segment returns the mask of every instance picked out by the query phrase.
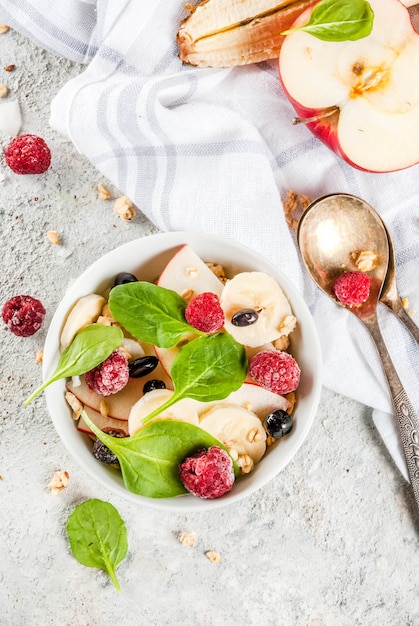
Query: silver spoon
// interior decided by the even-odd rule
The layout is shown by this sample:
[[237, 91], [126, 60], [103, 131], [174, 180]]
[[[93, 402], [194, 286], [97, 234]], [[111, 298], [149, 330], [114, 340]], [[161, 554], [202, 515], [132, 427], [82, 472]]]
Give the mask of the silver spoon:
[[[303, 214], [300, 220], [297, 233], [298, 242], [304, 263], [312, 279], [332, 300], [358, 317], [368, 330], [379, 354], [388, 384], [403, 447], [410, 479], [416, 504], [419, 510], [419, 421], [403, 387], [384, 342], [379, 327], [377, 317], [377, 305], [386, 276], [389, 259], [389, 247], [386, 230], [381, 220], [374, 210], [364, 201], [348, 194], [333, 194], [314, 201]], [[375, 266], [368, 272], [371, 282], [369, 298], [359, 306], [348, 307], [340, 303], [334, 295], [333, 287], [336, 279], [342, 272], [357, 270], [352, 254], [367, 251], [376, 256]]]
[[400, 320], [418, 343], [419, 343], [419, 328], [407, 312], [403, 305], [397, 289], [395, 264], [394, 251], [391, 237], [384, 223], [383, 224], [386, 231], [389, 245], [389, 260], [387, 272], [380, 298], [380, 302], [386, 305]]

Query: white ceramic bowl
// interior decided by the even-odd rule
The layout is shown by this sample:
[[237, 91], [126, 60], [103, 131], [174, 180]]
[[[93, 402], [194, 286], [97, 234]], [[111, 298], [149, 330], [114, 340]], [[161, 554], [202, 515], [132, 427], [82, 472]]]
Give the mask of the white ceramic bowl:
[[91, 454], [91, 440], [77, 430], [64, 397], [65, 386], [64, 379], [54, 383], [45, 390], [48, 408], [54, 425], [66, 448], [84, 470], [105, 487], [132, 502], [160, 509], [183, 511], [197, 511], [216, 508], [241, 500], [273, 479], [291, 460], [309, 433], [318, 405], [321, 387], [321, 353], [317, 332], [311, 315], [303, 299], [290, 281], [264, 257], [234, 241], [216, 236], [187, 232], [171, 232], [158, 234], [132, 241], [110, 252], [91, 265], [70, 287], [60, 304], [53, 318], [48, 332], [44, 351], [43, 374], [45, 380], [51, 375], [59, 359], [59, 339], [62, 327], [69, 310], [79, 298], [92, 292], [101, 293], [113, 284], [114, 276], [121, 271], [130, 272], [145, 280], [154, 281], [173, 254], [183, 244], [189, 244], [203, 260], [222, 264], [230, 275], [242, 271], [261, 271], [275, 277], [288, 297], [294, 313], [298, 320], [298, 326], [292, 335], [291, 350], [301, 369], [301, 380], [297, 393], [298, 400], [294, 413], [294, 426], [290, 434], [270, 448], [261, 461], [249, 475], [241, 477], [231, 491], [221, 498], [210, 500], [202, 499], [189, 495], [164, 499], [154, 499], [136, 495], [125, 488], [120, 474], [105, 464], [98, 462]]

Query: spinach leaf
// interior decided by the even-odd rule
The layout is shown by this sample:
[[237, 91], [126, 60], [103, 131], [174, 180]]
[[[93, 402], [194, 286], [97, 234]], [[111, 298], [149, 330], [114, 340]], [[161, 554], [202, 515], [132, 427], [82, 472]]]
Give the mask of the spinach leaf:
[[374, 19], [374, 13], [369, 3], [364, 0], [323, 0], [313, 9], [308, 23], [303, 26], [281, 32], [282, 36], [297, 31], [304, 31], [324, 41], [338, 42], [350, 40], [353, 41], [366, 37], [371, 33]]
[[186, 321], [184, 314], [187, 303], [176, 292], [145, 281], [138, 281], [117, 286], [111, 290], [109, 298], [109, 307], [114, 318], [131, 334], [142, 341], [166, 348], [174, 347], [185, 333], [190, 332], [200, 335], [204, 334], [190, 326]]
[[71, 344], [65, 349], [61, 355], [57, 366], [51, 377], [32, 393], [30, 397], [23, 403], [25, 407], [40, 393], [49, 385], [59, 379], [83, 374], [97, 366], [107, 358], [114, 350], [120, 346], [123, 336], [121, 329], [115, 326], [106, 326], [99, 324], [92, 324], [80, 330], [75, 336]]
[[[225, 446], [211, 435], [199, 427], [186, 422], [171, 420], [158, 420], [147, 425], [133, 436], [125, 438], [115, 438], [104, 433], [94, 425], [84, 411], [83, 418], [94, 433], [117, 457], [120, 465], [125, 486], [129, 491], [144, 496], [154, 498], [165, 498], [178, 496], [187, 492], [179, 477], [178, 465], [197, 450], [217, 446], [225, 450]], [[236, 478], [240, 474], [237, 464], [233, 461]]]
[[124, 522], [115, 507], [109, 503], [96, 499], [91, 499], [77, 506], [68, 519], [66, 529], [73, 556], [83, 565], [100, 569], [108, 573], [116, 589], [120, 592], [120, 586], [115, 573], [115, 568], [125, 557], [128, 549], [127, 534]]
[[182, 398], [189, 398], [201, 401], [221, 400], [240, 387], [243, 383], [247, 374], [247, 358], [244, 346], [240, 345], [229, 334], [222, 333], [214, 335], [200, 337], [186, 344], [181, 348], [173, 363], [171, 370], [171, 376], [174, 387], [174, 394], [162, 405], [156, 409], [143, 420], [144, 424]]

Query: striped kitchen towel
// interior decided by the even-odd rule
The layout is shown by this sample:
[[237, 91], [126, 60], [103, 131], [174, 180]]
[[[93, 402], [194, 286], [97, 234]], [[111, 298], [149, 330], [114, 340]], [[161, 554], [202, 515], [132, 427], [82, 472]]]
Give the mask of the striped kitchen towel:
[[[304, 295], [316, 322], [323, 348], [325, 386], [373, 408], [375, 423], [400, 469], [406, 477], [406, 469], [393, 419], [390, 397], [379, 360], [365, 329], [352, 315], [338, 308], [318, 291], [302, 269], [293, 232], [288, 228], [281, 205], [290, 188], [313, 199], [329, 193], [346, 192], [362, 197], [381, 213], [394, 240], [400, 291], [419, 313], [419, 166], [395, 173], [378, 175], [355, 170], [334, 155], [303, 126], [292, 126], [293, 111], [281, 88], [275, 61], [228, 69], [199, 69], [182, 65], [178, 57], [176, 33], [186, 13], [182, 0], [155, 0], [151, 3], [131, 0], [0, 0], [0, 20], [25, 34], [42, 47], [81, 64], [79, 74], [64, 86], [51, 104], [51, 126], [64, 135], [162, 230], [196, 230], [232, 237], [266, 256], [291, 278]], [[419, 346], [384, 306], [379, 312], [383, 335], [413, 405], [419, 411]]]

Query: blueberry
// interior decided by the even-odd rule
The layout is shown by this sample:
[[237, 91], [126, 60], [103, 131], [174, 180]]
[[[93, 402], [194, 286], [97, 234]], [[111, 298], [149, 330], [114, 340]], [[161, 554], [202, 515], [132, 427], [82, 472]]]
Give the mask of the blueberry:
[[139, 378], [144, 376], [152, 372], [157, 366], [159, 362], [156, 356], [145, 356], [137, 359], [129, 363], [129, 376], [132, 378]]
[[[114, 464], [119, 462], [115, 454], [101, 441], [98, 439], [94, 441], [92, 452], [94, 457], [98, 460], [104, 463], [109, 464]], [[103, 432], [104, 432], [114, 437], [122, 438], [127, 436], [125, 432], [121, 429], [104, 428]]]
[[98, 439], [94, 442], [92, 451], [94, 457], [98, 460], [104, 463], [109, 464], [113, 464], [118, 462], [116, 455], [103, 443]]
[[144, 385], [143, 390], [143, 394], [145, 394], [156, 389], [165, 389], [166, 387], [165, 383], [161, 380], [156, 379], [152, 379], [147, 381]]
[[258, 317], [258, 312], [253, 309], [249, 308], [247, 309], [243, 309], [237, 312], [232, 316], [231, 323], [235, 326], [239, 327], [243, 327], [248, 326], [253, 324], [257, 321]]
[[268, 434], [277, 439], [282, 437], [290, 432], [293, 426], [293, 421], [291, 415], [282, 409], [277, 409], [279, 410], [274, 411], [267, 416], [264, 421], [264, 427]]
[[116, 277], [114, 282], [114, 286], [134, 282], [138, 282], [138, 280], [133, 274], [126, 272], [120, 272]]

